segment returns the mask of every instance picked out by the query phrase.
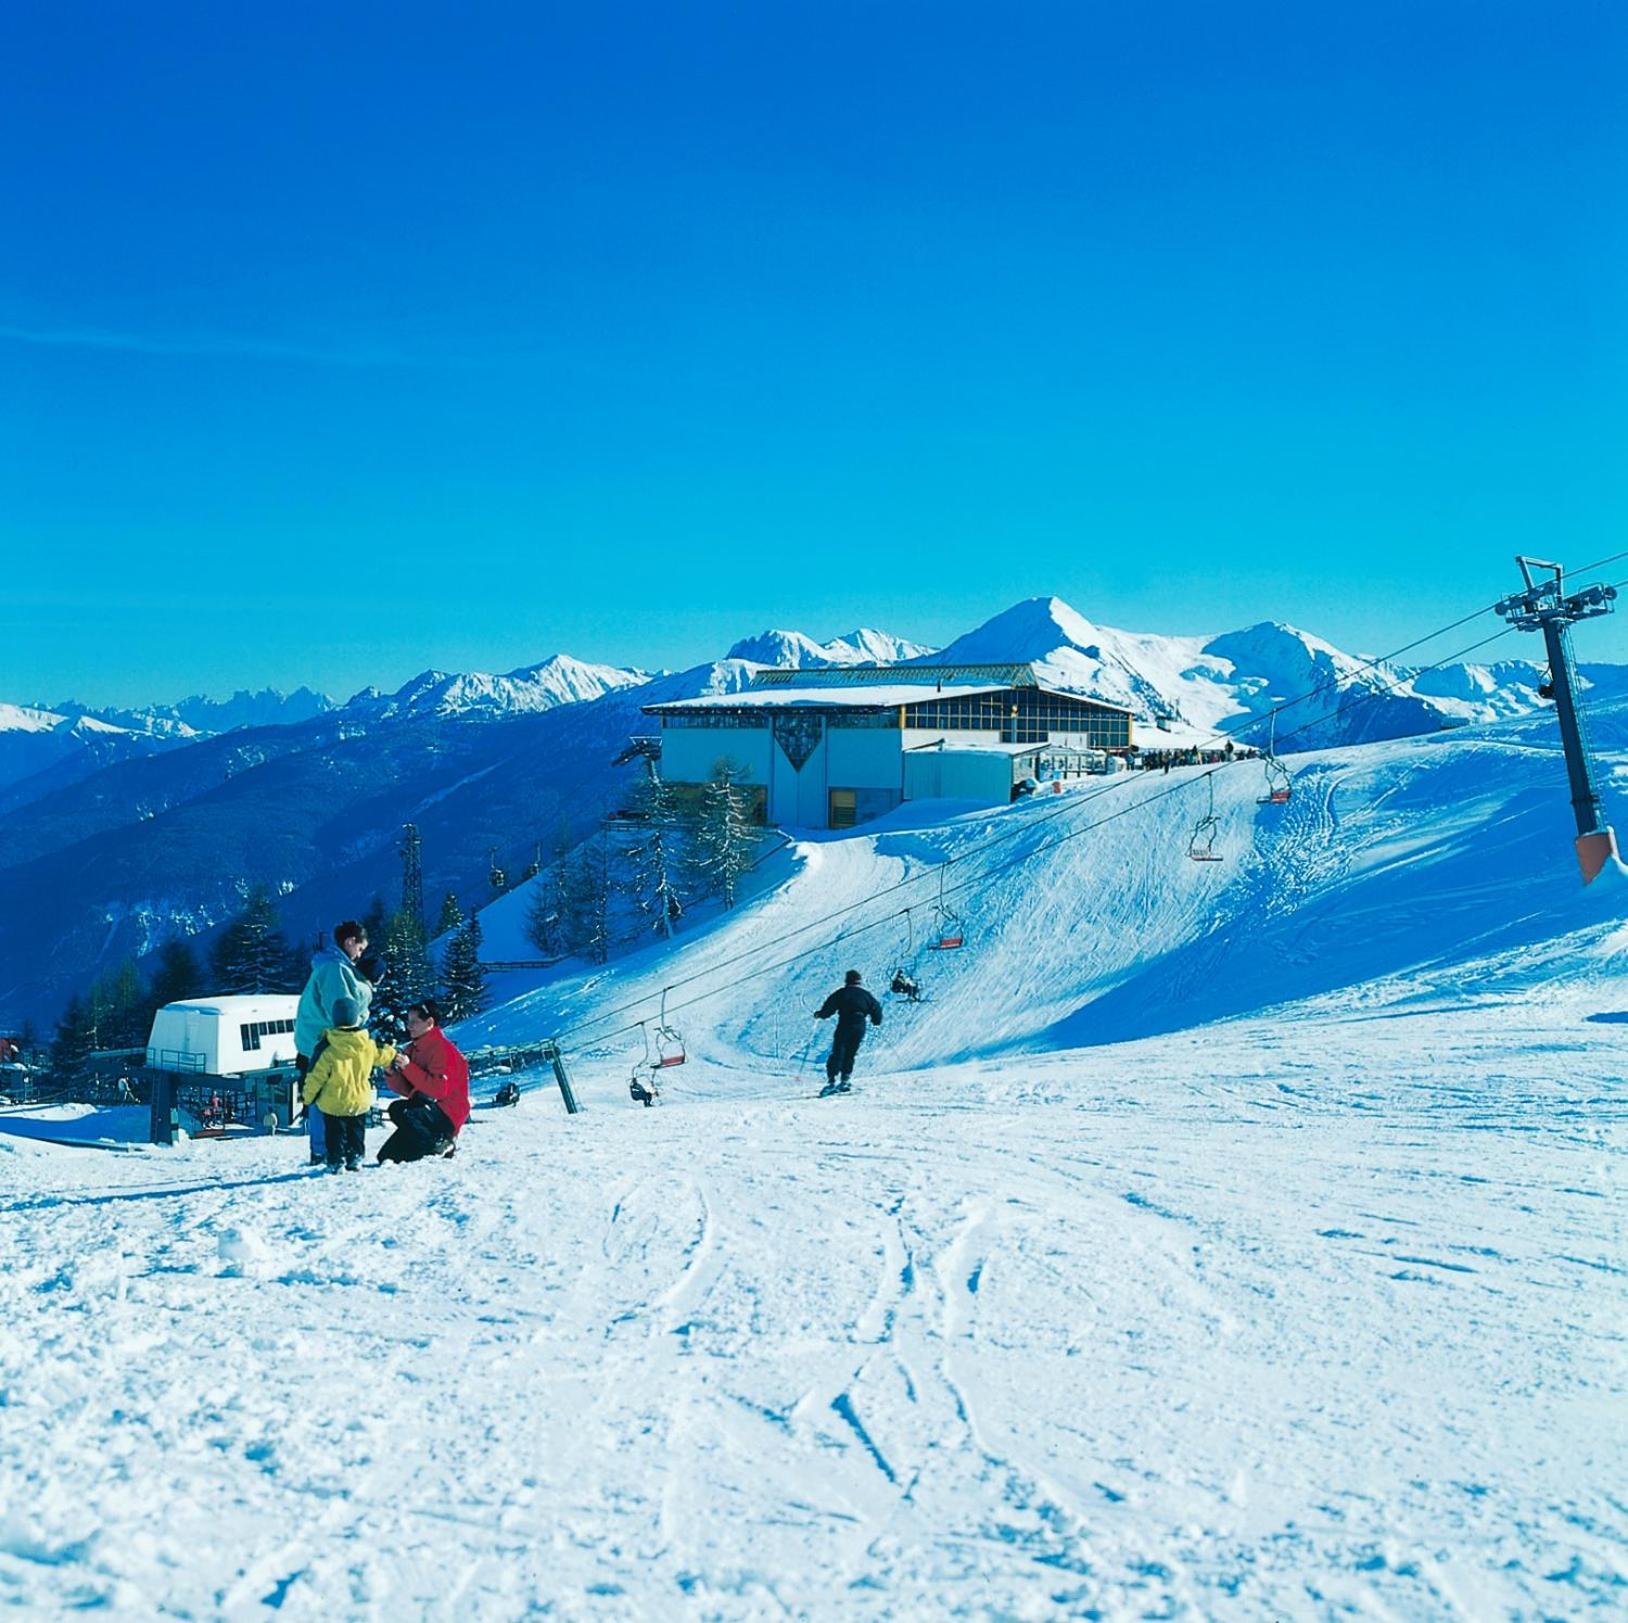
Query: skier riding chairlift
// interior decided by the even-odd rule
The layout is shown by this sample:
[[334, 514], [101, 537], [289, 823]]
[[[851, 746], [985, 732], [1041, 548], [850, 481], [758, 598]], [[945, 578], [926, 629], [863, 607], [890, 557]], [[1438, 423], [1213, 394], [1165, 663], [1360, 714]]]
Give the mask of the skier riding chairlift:
[[907, 926], [907, 939], [903, 953], [892, 973], [889, 986], [890, 993], [904, 998], [911, 1003], [919, 1003], [925, 1000], [925, 995], [915, 973], [916, 956], [912, 909], [906, 908], [903, 913]]
[[652, 1032], [649, 1023], [642, 1021], [638, 1024], [644, 1041], [644, 1057], [635, 1063], [630, 1081], [630, 1097], [649, 1108], [660, 1096], [659, 1078], [662, 1071], [687, 1063], [687, 1054], [681, 1035], [666, 1019], [666, 989], [661, 996], [661, 1008]]

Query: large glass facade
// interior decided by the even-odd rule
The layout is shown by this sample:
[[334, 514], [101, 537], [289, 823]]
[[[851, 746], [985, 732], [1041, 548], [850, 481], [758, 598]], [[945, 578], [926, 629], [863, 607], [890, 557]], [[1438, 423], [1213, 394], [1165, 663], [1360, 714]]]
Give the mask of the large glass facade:
[[1054, 733], [1082, 740], [1088, 747], [1117, 750], [1130, 746], [1130, 716], [1080, 698], [1048, 693], [1032, 688], [1013, 688], [1000, 693], [970, 696], [937, 697], [906, 706], [905, 726], [914, 730], [998, 731], [1001, 743], [1046, 743]]

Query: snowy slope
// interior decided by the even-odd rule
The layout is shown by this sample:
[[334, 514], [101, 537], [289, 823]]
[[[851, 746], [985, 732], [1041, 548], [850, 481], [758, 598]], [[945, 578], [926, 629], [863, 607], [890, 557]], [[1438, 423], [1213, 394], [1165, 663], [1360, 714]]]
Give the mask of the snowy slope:
[[[479, 1110], [454, 1161], [312, 1181], [284, 1141], [117, 1156], [0, 1136], [0, 1596], [31, 1613], [342, 1616], [843, 1617], [1487, 1618], [1610, 1615], [1628, 1572], [1619, 1487], [1625, 1440], [1622, 1234], [1624, 885], [1576, 886], [1562, 767], [1540, 722], [1309, 755], [1288, 808], [1258, 806], [1259, 766], [1121, 778], [1049, 800], [809, 839], [767, 861], [737, 912], [696, 926], [679, 948], [551, 974], [462, 1033], [524, 1040], [563, 1030], [585, 1112], [568, 1119], [543, 1082], [515, 1111]], [[930, 1001], [889, 1005], [848, 1100], [814, 1101], [808, 1011], [850, 962], [879, 984], [938, 895], [928, 863], [944, 854], [967, 948], [915, 955]], [[628, 1104], [629, 1017], [652, 1012], [666, 983], [691, 1052], [655, 1111]], [[1185, 838], [1214, 784], [1225, 863], [1189, 863]], [[1618, 707], [1595, 728], [1615, 785], [1628, 773], [1628, 716]]]

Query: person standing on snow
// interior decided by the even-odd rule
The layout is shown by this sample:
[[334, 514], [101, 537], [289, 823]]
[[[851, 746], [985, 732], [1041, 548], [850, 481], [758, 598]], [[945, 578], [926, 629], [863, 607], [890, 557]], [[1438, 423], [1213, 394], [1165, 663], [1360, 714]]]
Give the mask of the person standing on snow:
[[[367, 931], [360, 923], [347, 919], [333, 928], [333, 944], [313, 955], [310, 975], [302, 993], [295, 1017], [296, 1069], [303, 1080], [308, 1074], [318, 1045], [325, 1031], [337, 1024], [333, 1014], [337, 1000], [343, 997], [353, 999], [360, 1010], [357, 1024], [365, 1027], [373, 994], [372, 980], [363, 972], [360, 962], [368, 947]], [[327, 1159], [323, 1115], [307, 1111], [311, 1165], [321, 1164]]]
[[376, 1099], [371, 1077], [375, 1067], [391, 1065], [398, 1057], [394, 1047], [376, 1044], [362, 1026], [362, 1009], [357, 999], [342, 995], [333, 1001], [333, 1024], [319, 1040], [302, 1090], [308, 1114], [315, 1109], [324, 1119], [325, 1160], [328, 1172], [358, 1171], [364, 1153], [366, 1118]]
[[831, 994], [813, 1017], [819, 1021], [837, 1015], [837, 1024], [830, 1053], [826, 1062], [827, 1082], [820, 1095], [851, 1091], [851, 1076], [859, 1047], [865, 1035], [867, 1022], [878, 1027], [882, 1024], [882, 1009], [876, 998], [862, 986], [862, 973], [855, 968], [846, 972], [844, 986]]
[[470, 1114], [468, 1062], [440, 1028], [440, 1010], [432, 998], [409, 1007], [405, 1017], [411, 1040], [399, 1054], [386, 1081], [392, 1090], [404, 1096], [390, 1103], [388, 1113], [397, 1130], [379, 1149], [377, 1162], [410, 1162], [432, 1154], [450, 1154], [457, 1136]]

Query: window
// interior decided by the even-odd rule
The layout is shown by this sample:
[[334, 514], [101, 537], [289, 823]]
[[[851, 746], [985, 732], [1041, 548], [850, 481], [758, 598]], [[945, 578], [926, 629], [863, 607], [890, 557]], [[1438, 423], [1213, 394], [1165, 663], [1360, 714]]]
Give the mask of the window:
[[265, 1036], [293, 1033], [294, 1021], [290, 1019], [282, 1020], [253, 1022], [240, 1024], [241, 1047], [244, 1052], [258, 1052], [261, 1048], [261, 1038]]
[[829, 790], [829, 826], [834, 829], [850, 828], [884, 815], [900, 805], [901, 797], [897, 790], [874, 788], [837, 788]]
[[768, 713], [760, 708], [734, 710], [710, 709], [705, 711], [662, 713], [659, 718], [662, 729], [722, 728], [739, 729], [762, 729], [769, 725]]
[[827, 725], [832, 728], [855, 729], [879, 729], [898, 728], [898, 710], [890, 708], [886, 710], [854, 710], [831, 712], [826, 717]]

